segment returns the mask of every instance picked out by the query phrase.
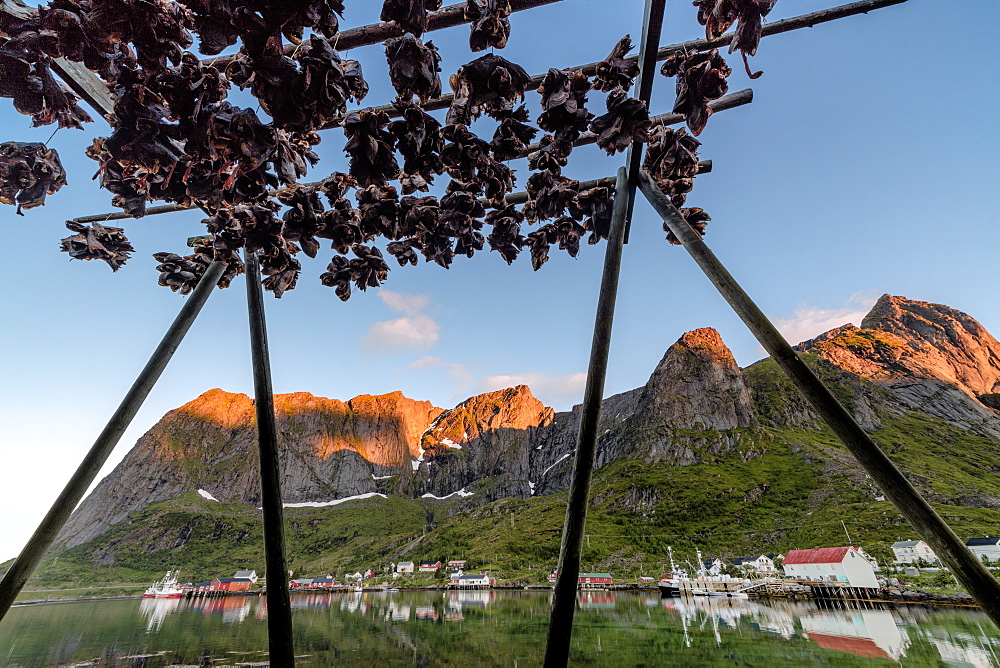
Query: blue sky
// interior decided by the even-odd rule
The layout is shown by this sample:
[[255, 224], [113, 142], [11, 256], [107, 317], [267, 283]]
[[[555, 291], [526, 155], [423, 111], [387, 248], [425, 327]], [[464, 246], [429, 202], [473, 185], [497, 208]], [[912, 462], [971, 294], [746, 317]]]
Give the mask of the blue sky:
[[[754, 104], [714, 115], [702, 135], [701, 157], [714, 160], [714, 173], [699, 177], [688, 203], [713, 215], [706, 241], [760, 305], [795, 342], [860, 317], [882, 292], [947, 304], [973, 315], [995, 334], [1000, 333], [995, 264], [998, 244], [996, 105], [1000, 4], [986, 0], [912, 0], [899, 6], [765, 39], [751, 65], [765, 76], [749, 82], [736, 55], [730, 89], [754, 88]], [[332, 251], [307, 259], [297, 289], [266, 302], [275, 392], [305, 391], [341, 399], [396, 390], [446, 408], [477, 392], [526, 381], [548, 405], [567, 410], [582, 394], [604, 246], [585, 246], [575, 260], [556, 250], [538, 273], [523, 256], [509, 268], [495, 252], [457, 260], [448, 272], [435, 265], [392, 269], [384, 289], [357, 293], [345, 304], [318, 282]], [[104, 263], [72, 261], [57, 249], [68, 217], [111, 211], [110, 196], [89, 179], [97, 166], [82, 155], [92, 138], [108, 131], [99, 121], [82, 131], [60, 130], [52, 140], [69, 172], [69, 185], [21, 219], [11, 206], [0, 208], [0, 222], [11, 245], [0, 268], [6, 326], [0, 329], [0, 418], [4, 463], [0, 470], [0, 559], [14, 556], [119, 402], [184, 299], [157, 284], [153, 252], [183, 252], [186, 237], [204, 233], [197, 213], [179, 213], [121, 222], [137, 253], [116, 275]], [[681, 248], [668, 245], [655, 214], [640, 200], [624, 259], [607, 386], [608, 395], [642, 385], [669, 345], [688, 329], [715, 326], [743, 366], [763, 356], [757, 344]], [[107, 471], [160, 416], [212, 387], [252, 394], [243, 280], [213, 296], [107, 467]], [[513, 15], [511, 40], [501, 54], [533, 73], [601, 60], [625, 32], [639, 39], [643, 1], [570, 0]], [[391, 99], [383, 48], [371, 45], [345, 54], [361, 61], [372, 90], [362, 107]], [[611, 175], [623, 161], [592, 146], [577, 148], [565, 173], [580, 180]], [[470, 59], [466, 26], [429, 34], [442, 53], [444, 78]], [[702, 35], [689, 2], [670, 2], [662, 45]], [[0, 99], [1, 140], [46, 141], [53, 128], [36, 128]], [[347, 169], [341, 131], [325, 131], [315, 178]], [[343, 27], [374, 22], [381, 3], [348, 0]], [[831, 6], [836, 2], [782, 0], [772, 12], [772, 21]], [[670, 111], [673, 82], [657, 75], [652, 112]], [[603, 114], [603, 94], [593, 94], [589, 108]], [[533, 118], [539, 113], [537, 92], [526, 95]], [[512, 164], [522, 185], [529, 172], [522, 161]], [[490, 121], [483, 118], [472, 129], [490, 135]]]

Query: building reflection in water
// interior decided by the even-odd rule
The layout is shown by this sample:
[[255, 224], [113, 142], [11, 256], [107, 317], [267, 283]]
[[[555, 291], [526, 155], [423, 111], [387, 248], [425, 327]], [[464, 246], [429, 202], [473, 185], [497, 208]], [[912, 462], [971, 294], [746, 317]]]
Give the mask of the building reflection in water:
[[167, 615], [174, 611], [184, 603], [183, 599], [153, 598], [142, 598], [140, 605], [140, 614], [147, 620], [146, 633], [155, 633], [159, 631], [162, 624]]

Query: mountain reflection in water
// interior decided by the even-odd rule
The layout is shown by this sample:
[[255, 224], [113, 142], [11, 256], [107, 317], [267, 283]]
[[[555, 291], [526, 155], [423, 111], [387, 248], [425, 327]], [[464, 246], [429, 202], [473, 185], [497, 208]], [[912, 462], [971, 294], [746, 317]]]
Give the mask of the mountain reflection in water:
[[[573, 663], [596, 665], [766, 666], [780, 661], [788, 665], [883, 665], [999, 667], [1000, 633], [980, 611], [906, 606], [875, 608], [820, 607], [814, 602], [661, 597], [653, 593], [589, 591], [579, 593], [573, 644]], [[296, 652], [302, 665], [537, 665], [542, 662], [551, 592], [473, 590], [322, 593], [292, 594]], [[99, 660], [99, 665], [122, 665], [143, 656], [141, 666], [236, 664], [267, 659], [266, 599], [255, 595], [214, 598], [95, 601], [16, 607], [0, 626], [0, 666], [57, 666]]]

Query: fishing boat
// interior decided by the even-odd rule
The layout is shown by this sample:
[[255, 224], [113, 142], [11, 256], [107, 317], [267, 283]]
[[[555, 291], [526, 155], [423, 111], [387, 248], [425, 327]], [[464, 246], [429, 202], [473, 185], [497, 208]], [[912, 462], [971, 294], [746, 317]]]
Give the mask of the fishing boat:
[[180, 571], [168, 571], [163, 579], [155, 583], [143, 593], [143, 598], [181, 598], [183, 594], [183, 590], [179, 584], [177, 577]]

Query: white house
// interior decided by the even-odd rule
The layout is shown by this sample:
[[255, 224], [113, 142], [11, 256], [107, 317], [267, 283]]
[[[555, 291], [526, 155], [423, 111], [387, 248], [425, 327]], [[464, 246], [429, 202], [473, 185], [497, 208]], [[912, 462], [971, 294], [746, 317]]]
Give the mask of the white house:
[[939, 559], [928, 545], [923, 540], [912, 540], [910, 541], [898, 541], [890, 546], [895, 556], [894, 564], [912, 564], [921, 559], [930, 563], [940, 563]]
[[488, 574], [482, 573], [477, 574], [464, 574], [451, 578], [450, 585], [458, 587], [486, 587], [492, 584], [491, 579]]
[[852, 587], [877, 588], [878, 583], [872, 562], [859, 548], [851, 546], [843, 547], [819, 548], [789, 551], [782, 562], [786, 576], [812, 580], [843, 582]]
[[410, 561], [405, 561], [397, 563], [396, 568], [396, 572], [401, 574], [406, 573], [412, 574], [414, 571], [414, 563]]
[[703, 564], [706, 575], [715, 576], [721, 574], [723, 566], [722, 560], [717, 558], [712, 558], [704, 560]]
[[346, 581], [355, 581], [363, 579], [363, 574], [360, 572], [356, 572], [354, 573], [346, 573], [344, 577]]
[[775, 572], [775, 568], [774, 561], [767, 555], [759, 554], [733, 559], [733, 564], [745, 570], [753, 570], [764, 573], [771, 573]]
[[981, 538], [973, 538], [966, 541], [966, 544], [975, 555], [981, 559], [985, 559], [991, 562], [996, 561], [1000, 561], [1000, 538], [996, 537], [985, 537]]
[[258, 579], [258, 576], [254, 570], [240, 570], [235, 573], [234, 578], [243, 579], [249, 579], [252, 583], [256, 583]]

